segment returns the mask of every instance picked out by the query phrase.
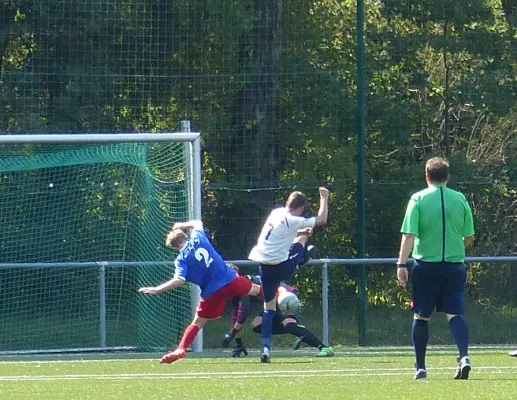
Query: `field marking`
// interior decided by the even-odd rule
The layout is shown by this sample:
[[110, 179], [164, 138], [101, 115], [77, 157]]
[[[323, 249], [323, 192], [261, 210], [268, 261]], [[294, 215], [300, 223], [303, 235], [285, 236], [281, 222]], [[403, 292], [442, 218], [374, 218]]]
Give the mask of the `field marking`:
[[[311, 370], [285, 370], [209, 372], [164, 373], [106, 374], [77, 374], [55, 375], [26, 375], [0, 376], [0, 382], [17, 381], [68, 381], [91, 380], [120, 380], [145, 379], [149, 380], [156, 379], [171, 379], [182, 380], [205, 379], [239, 379], [288, 378], [295, 379], [313, 377], [353, 377], [362, 376], [366, 377], [373, 376], [409, 376], [414, 373], [414, 369], [410, 368], [399, 368], [381, 369], [362, 368], [358, 369], [341, 369], [331, 370], [327, 369]], [[474, 369], [477, 370], [482, 370], [491, 374], [499, 374], [508, 373], [508, 371], [517, 370], [517, 366], [481, 366]], [[451, 375], [454, 371], [454, 367], [438, 367], [429, 369], [431, 375]]]
[[[102, 356], [82, 359], [81, 357], [91, 357], [91, 354], [84, 354], [78, 353], [73, 355], [67, 354], [60, 354], [46, 355], [41, 359], [34, 359], [35, 355], [20, 355], [0, 356], [0, 365], [12, 363], [21, 364], [77, 363], [84, 363], [101, 362], [105, 363], [120, 362], [130, 362], [153, 361], [159, 360], [163, 353], [128, 353], [123, 356], [119, 354], [116, 355], [106, 354], [106, 358], [102, 358]], [[356, 357], [372, 356], [379, 357], [394, 355], [401, 355], [414, 356], [414, 349], [411, 347], [403, 347], [389, 346], [387, 347], [344, 348], [333, 351], [338, 355]], [[507, 352], [516, 348], [517, 346], [505, 345], [498, 346], [496, 345], [476, 346], [469, 346], [472, 355], [499, 352]], [[217, 351], [208, 350], [203, 354], [195, 353], [187, 360], [192, 360], [228, 358], [231, 351], [227, 350]], [[298, 357], [313, 356], [315, 351], [308, 349], [302, 349], [297, 351], [280, 349], [282, 350], [275, 351], [275, 355], [282, 357]], [[437, 355], [444, 355], [457, 354], [457, 346], [438, 346], [428, 346], [428, 354]], [[255, 349], [247, 349], [250, 355], [259, 355], [262, 351]]]

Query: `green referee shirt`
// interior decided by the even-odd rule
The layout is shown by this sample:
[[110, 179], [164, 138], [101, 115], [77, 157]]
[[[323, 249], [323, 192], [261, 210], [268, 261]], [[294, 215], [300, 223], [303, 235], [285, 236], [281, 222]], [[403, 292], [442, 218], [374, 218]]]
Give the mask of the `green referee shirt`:
[[463, 238], [474, 235], [474, 227], [471, 209], [464, 195], [459, 192], [441, 185], [435, 185], [414, 194], [408, 204], [401, 230], [402, 233], [416, 235], [412, 253], [414, 259], [429, 262], [463, 262], [465, 257], [465, 249]]

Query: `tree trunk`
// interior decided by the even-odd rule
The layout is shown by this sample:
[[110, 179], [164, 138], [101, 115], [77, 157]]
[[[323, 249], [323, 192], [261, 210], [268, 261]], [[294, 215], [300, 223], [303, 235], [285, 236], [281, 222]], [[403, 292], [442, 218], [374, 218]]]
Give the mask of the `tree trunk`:
[[[443, 112], [444, 116], [443, 141], [443, 146], [445, 149], [445, 156], [449, 157], [451, 153], [451, 132], [450, 109], [451, 106], [450, 101], [450, 69], [448, 61], [448, 52], [446, 46], [443, 50], [443, 57], [445, 73], [444, 84], [445, 88], [444, 99], [444, 108]], [[446, 22], [443, 27], [444, 33], [444, 37], [446, 38], [448, 34], [448, 25]]]
[[[278, 177], [286, 158], [281, 155], [281, 139], [278, 134], [278, 97], [277, 92], [279, 63], [281, 48], [281, 32], [283, 0], [254, 0], [253, 5], [257, 16], [252, 43], [243, 43], [242, 48], [249, 51], [241, 51], [240, 63], [242, 72], [248, 74], [253, 71], [237, 97], [233, 112], [235, 135], [232, 140], [227, 165], [228, 180], [240, 189], [275, 188], [278, 184]], [[258, 190], [245, 197], [236, 197], [231, 207], [221, 205], [219, 214], [225, 225], [220, 231], [229, 229], [236, 234], [232, 238], [234, 243], [220, 243], [221, 250], [226, 254], [238, 257], [246, 256], [255, 241], [268, 208], [274, 206], [277, 195], [277, 190]], [[242, 220], [253, 221], [253, 223], [243, 225]]]

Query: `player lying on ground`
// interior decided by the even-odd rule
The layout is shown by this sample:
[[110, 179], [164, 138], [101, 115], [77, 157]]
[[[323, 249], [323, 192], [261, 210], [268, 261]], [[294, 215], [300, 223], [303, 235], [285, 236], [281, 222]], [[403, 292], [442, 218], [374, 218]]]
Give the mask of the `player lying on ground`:
[[[175, 260], [175, 273], [172, 279], [155, 287], [143, 287], [139, 289], [140, 293], [153, 295], [172, 290], [188, 282], [198, 285], [201, 290], [201, 298], [197, 308], [195, 317], [191, 323], [186, 329], [176, 350], [168, 352], [161, 358], [160, 363], [170, 363], [186, 356], [187, 349], [193, 342], [200, 329], [211, 319], [220, 318], [223, 314], [227, 299], [242, 296], [261, 296], [261, 287], [237, 273], [234, 269], [228, 266], [213, 247], [203, 229], [202, 221], [193, 220], [185, 223], [176, 223], [168, 234], [166, 240], [166, 245], [179, 252]], [[193, 229], [189, 238], [183, 230]]]
[[[291, 334], [296, 337], [293, 346], [294, 350], [298, 349], [302, 343], [320, 350], [315, 356], [322, 357], [328, 357], [334, 355], [332, 347], [325, 344], [304, 326], [299, 324], [300, 316], [299, 310], [290, 310], [283, 314], [277, 304], [276, 314], [273, 319], [273, 325], [272, 334]], [[235, 338], [236, 342], [233, 352], [233, 357], [239, 357], [242, 353], [245, 357], [248, 353], [239, 335], [242, 327], [248, 318], [253, 297], [247, 296], [245, 297], [233, 298], [231, 302], [232, 306], [232, 328], [225, 336], [222, 342], [222, 346], [226, 348], [230, 345], [231, 341]], [[262, 324], [262, 317], [260, 314], [252, 321], [253, 331], [257, 333], [261, 334]], [[280, 297], [282, 293], [287, 292], [295, 293], [295, 288], [282, 283], [277, 292], [277, 297]], [[246, 276], [256, 284], [260, 283], [260, 276]]]

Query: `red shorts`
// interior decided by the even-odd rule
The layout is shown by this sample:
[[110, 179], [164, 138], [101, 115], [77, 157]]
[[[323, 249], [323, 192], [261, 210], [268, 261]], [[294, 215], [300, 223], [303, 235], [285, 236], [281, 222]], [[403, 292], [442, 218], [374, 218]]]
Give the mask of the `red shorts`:
[[252, 287], [252, 282], [248, 279], [242, 276], [238, 275], [238, 277], [224, 286], [207, 298], [201, 298], [196, 311], [199, 317], [207, 319], [214, 319], [219, 318], [223, 315], [227, 300], [229, 298], [248, 295]]

